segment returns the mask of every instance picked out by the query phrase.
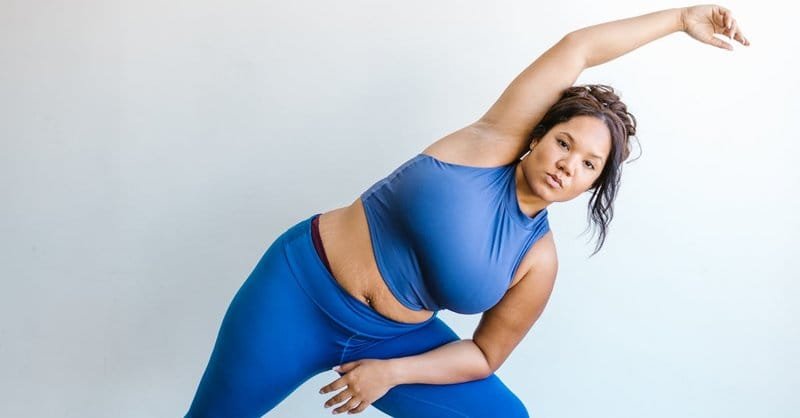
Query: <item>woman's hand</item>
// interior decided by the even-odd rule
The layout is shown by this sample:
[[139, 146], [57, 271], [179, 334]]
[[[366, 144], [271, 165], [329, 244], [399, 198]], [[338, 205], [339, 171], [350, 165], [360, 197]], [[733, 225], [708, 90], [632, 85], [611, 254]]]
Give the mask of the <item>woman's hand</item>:
[[350, 415], [361, 412], [391, 389], [395, 384], [393, 379], [394, 375], [387, 360], [369, 359], [363, 359], [342, 364], [333, 370], [343, 374], [340, 378], [320, 389], [321, 394], [347, 387], [323, 404], [326, 408], [347, 400], [345, 404], [335, 409], [333, 413], [337, 414], [347, 411]]
[[684, 31], [696, 40], [724, 49], [733, 50], [732, 45], [712, 35], [719, 33], [728, 36], [731, 40], [735, 40], [746, 46], [751, 44], [742, 34], [737, 24], [736, 19], [733, 18], [729, 9], [716, 5], [699, 5], [682, 9], [681, 18]]

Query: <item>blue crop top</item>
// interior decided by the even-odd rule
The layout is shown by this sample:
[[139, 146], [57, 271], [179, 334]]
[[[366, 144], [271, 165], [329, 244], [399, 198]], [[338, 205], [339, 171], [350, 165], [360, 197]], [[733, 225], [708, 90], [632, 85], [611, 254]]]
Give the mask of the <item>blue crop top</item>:
[[531, 217], [521, 211], [516, 196], [515, 163], [497, 167], [473, 167], [444, 162], [426, 154], [418, 154], [372, 185], [361, 195], [377, 266], [389, 289], [401, 303], [411, 309], [436, 311], [442, 309], [468, 314], [483, 312], [496, 304], [506, 292], [523, 257], [530, 247], [549, 230], [546, 207]]

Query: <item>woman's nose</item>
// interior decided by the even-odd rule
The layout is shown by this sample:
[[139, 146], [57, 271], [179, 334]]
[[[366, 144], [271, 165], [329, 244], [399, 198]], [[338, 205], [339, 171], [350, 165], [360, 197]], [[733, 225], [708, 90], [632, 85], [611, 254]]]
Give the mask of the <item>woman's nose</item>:
[[562, 160], [559, 167], [558, 168], [568, 176], [571, 176], [574, 171], [570, 162], [567, 162]]

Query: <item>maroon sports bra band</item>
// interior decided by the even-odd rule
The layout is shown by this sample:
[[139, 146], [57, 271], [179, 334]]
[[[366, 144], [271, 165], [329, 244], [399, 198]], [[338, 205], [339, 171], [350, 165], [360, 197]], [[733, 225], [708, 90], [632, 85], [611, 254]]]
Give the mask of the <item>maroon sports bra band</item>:
[[312, 239], [314, 247], [317, 253], [323, 262], [327, 270], [332, 274], [332, 271], [323, 247], [322, 244], [319, 232], [319, 219], [320, 215], [316, 215], [312, 220]]

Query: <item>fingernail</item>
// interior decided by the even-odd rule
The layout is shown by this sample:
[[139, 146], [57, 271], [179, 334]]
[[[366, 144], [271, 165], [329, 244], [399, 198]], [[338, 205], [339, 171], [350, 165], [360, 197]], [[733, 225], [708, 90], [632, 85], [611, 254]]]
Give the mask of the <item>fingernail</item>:
[[335, 371], [340, 371], [340, 366], [335, 366], [331, 369]]

